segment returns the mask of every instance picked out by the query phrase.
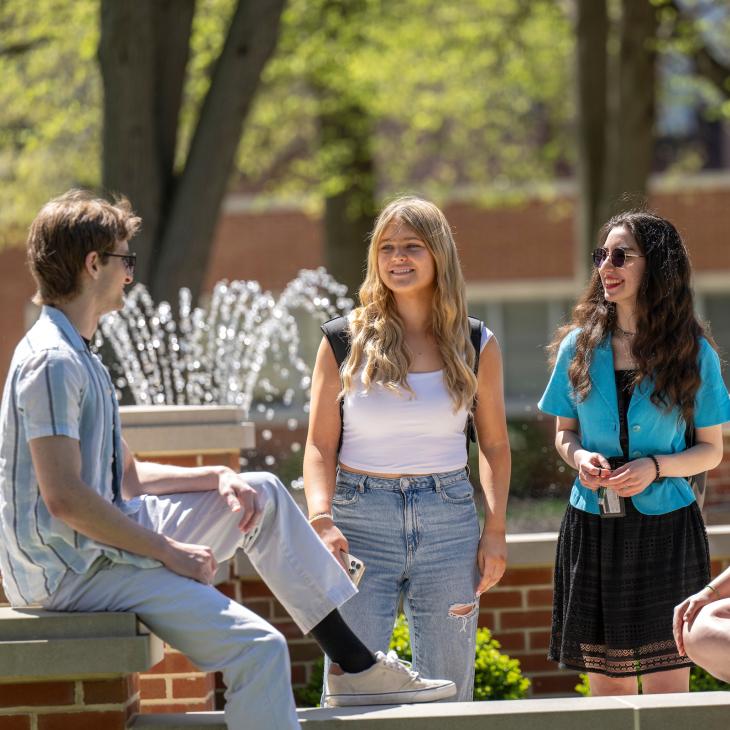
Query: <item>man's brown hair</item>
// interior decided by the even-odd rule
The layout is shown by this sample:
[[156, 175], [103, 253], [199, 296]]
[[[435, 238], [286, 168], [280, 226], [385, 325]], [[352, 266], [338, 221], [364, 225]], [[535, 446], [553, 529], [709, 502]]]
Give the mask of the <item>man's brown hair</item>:
[[31, 225], [27, 241], [28, 264], [37, 286], [37, 292], [32, 300], [37, 304], [50, 304], [63, 302], [74, 298], [80, 291], [80, 275], [87, 255], [94, 250], [102, 256], [113, 251], [117, 243], [132, 238], [139, 229], [142, 220], [135, 215], [127, 198], [119, 196], [111, 202], [84, 190], [70, 190], [61, 196], [50, 201], [42, 208]]

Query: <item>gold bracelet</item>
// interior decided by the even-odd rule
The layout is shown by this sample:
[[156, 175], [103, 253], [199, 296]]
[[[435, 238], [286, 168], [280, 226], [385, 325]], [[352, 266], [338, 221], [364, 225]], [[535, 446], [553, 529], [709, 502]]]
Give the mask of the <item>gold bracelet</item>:
[[720, 593], [715, 587], [710, 584], [708, 584], [707, 583], [706, 588], [708, 588], [715, 593], [718, 597], [718, 598], [722, 598], [721, 594]]
[[316, 521], [321, 519], [328, 518], [334, 521], [333, 514], [330, 512], [319, 512], [309, 517], [308, 522], [310, 525]]

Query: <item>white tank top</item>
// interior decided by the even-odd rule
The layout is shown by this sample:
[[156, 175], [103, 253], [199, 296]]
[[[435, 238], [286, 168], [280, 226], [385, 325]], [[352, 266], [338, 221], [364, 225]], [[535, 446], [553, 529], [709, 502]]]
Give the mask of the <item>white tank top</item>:
[[[353, 380], [353, 387], [343, 400], [343, 439], [339, 459], [342, 464], [357, 470], [385, 474], [434, 474], [462, 469], [466, 465], [465, 429], [468, 410], [464, 408], [454, 411], [453, 402], [444, 384], [442, 370], [408, 374], [407, 379], [414, 395], [403, 389], [397, 394], [374, 382], [365, 393], [360, 370]], [[480, 347], [481, 352], [493, 334], [483, 326]]]

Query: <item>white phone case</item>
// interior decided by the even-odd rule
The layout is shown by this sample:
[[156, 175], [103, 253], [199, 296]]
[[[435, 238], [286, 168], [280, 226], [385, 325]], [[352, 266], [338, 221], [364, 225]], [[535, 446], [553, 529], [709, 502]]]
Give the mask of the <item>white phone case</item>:
[[346, 567], [349, 576], [353, 583], [357, 586], [361, 579], [365, 570], [364, 564], [361, 560], [350, 554], [343, 551], [341, 551], [342, 557]]

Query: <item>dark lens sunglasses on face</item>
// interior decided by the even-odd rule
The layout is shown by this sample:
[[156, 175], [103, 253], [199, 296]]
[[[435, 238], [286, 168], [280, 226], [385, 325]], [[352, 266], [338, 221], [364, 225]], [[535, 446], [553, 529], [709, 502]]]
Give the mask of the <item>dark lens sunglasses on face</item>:
[[615, 248], [610, 252], [604, 248], [597, 248], [592, 253], [592, 259], [595, 267], [599, 268], [608, 257], [613, 267], [620, 268], [624, 266], [627, 258], [640, 258], [644, 256], [629, 252], [621, 248]]
[[135, 268], [137, 254], [135, 253], [124, 254], [106, 253], [105, 256], [120, 258], [122, 259], [122, 262], [126, 269], [129, 276], [133, 276]]

